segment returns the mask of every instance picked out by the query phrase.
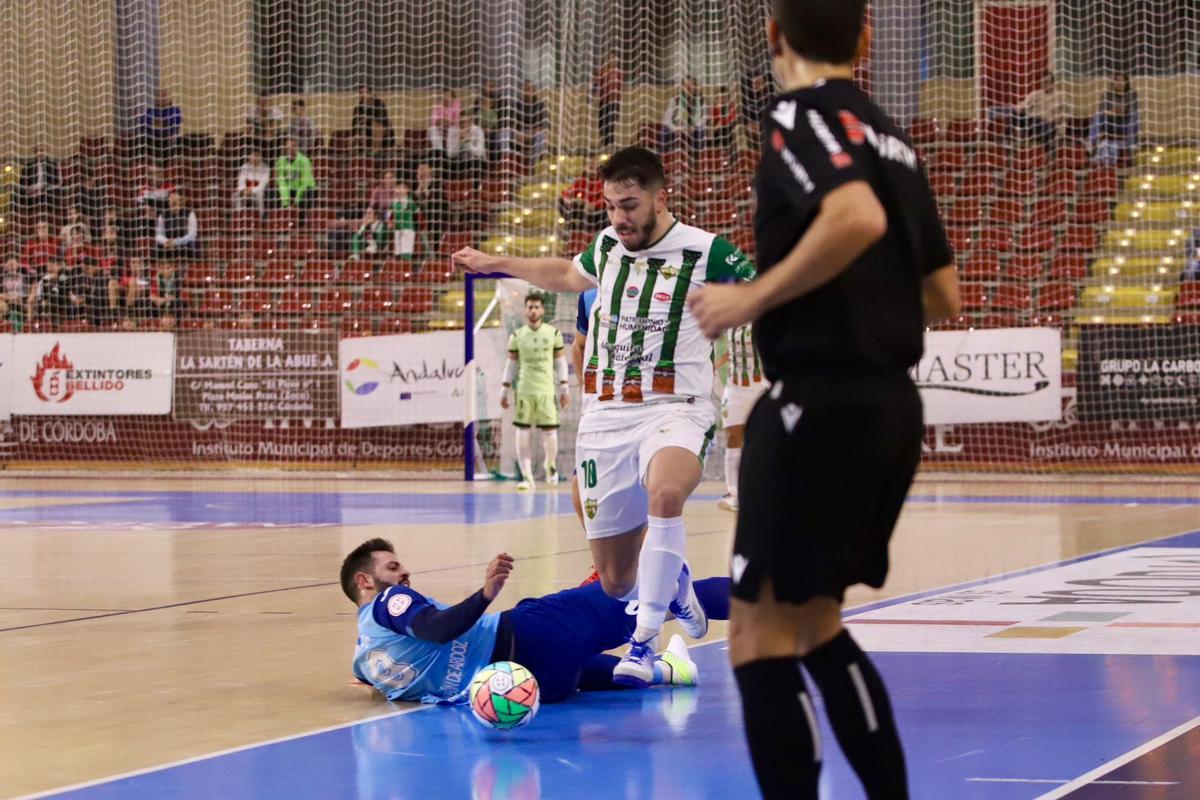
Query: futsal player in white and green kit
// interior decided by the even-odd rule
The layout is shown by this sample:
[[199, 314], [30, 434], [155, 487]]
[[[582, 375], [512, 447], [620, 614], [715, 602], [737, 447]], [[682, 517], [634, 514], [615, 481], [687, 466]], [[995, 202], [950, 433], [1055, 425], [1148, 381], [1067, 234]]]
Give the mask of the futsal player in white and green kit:
[[609, 226], [575, 259], [504, 257], [466, 248], [453, 255], [455, 264], [473, 273], [505, 272], [548, 290], [571, 292], [599, 289], [589, 324], [583, 379], [583, 408], [576, 445], [576, 464], [586, 532], [602, 587], [612, 597], [638, 601], [637, 618], [629, 652], [614, 669], [614, 680], [625, 685], [647, 685], [652, 678], [654, 646], [669, 608], [688, 635], [699, 639], [707, 630], [707, 619], [695, 596], [685, 558], [684, 504], [701, 479], [703, 461], [715, 432], [716, 410], [712, 402], [713, 342], [703, 334], [687, 305], [688, 295], [706, 284], [748, 280], [755, 272], [746, 256], [724, 238], [677, 221], [667, 205], [666, 179], [660, 157], [645, 148], [631, 147], [616, 152], [601, 168]]
[[536, 291], [528, 294], [525, 300], [526, 323], [511, 335], [508, 345], [509, 357], [503, 379], [502, 408], [510, 407], [509, 395], [516, 379], [516, 404], [514, 424], [517, 430], [516, 447], [521, 477], [518, 489], [527, 492], [535, 487], [532, 465], [531, 443], [531, 428], [536, 427], [543, 431], [544, 467], [546, 483], [558, 483], [557, 455], [558, 447], [559, 407], [566, 408], [569, 398], [563, 336], [555, 327], [544, 323], [544, 303], [542, 295]]

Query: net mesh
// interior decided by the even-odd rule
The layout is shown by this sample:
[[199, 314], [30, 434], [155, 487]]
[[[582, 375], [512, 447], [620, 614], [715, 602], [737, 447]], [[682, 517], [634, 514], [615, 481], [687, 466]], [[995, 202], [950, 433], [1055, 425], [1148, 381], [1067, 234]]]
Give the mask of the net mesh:
[[[466, 394], [475, 394], [481, 467], [510, 473], [511, 428], [497, 401], [504, 339], [519, 323], [523, 286], [477, 281], [469, 320], [465, 283], [449, 269], [448, 254], [465, 245], [516, 255], [572, 255], [604, 224], [594, 170], [601, 156], [626, 143], [646, 144], [664, 152], [673, 211], [753, 252], [751, 181], [759, 144], [753, 118], [772, 87], [762, 33], [767, 5], [760, 0], [466, 0], [403, 4], [381, 0], [163, 0], [110, 4], [14, 0], [0, 53], [0, 130], [11, 147], [0, 180], [4, 251], [18, 277], [5, 276], [5, 421], [0, 452], [10, 465], [187, 465], [201, 463], [405, 469], [421, 475], [461, 469]], [[873, 45], [857, 76], [910, 131], [928, 167], [956, 251], [965, 309], [945, 330], [1049, 329], [1061, 336], [1062, 414], [1032, 421], [937, 424], [926, 438], [926, 468], [1186, 473], [1199, 457], [1200, 298], [1194, 224], [1200, 184], [1200, 149], [1196, 145], [1200, 11], [1186, 2], [902, 0], [872, 9]], [[464, 327], [478, 328], [476, 384], [438, 380], [462, 376]], [[547, 318], [572, 338], [575, 297], [552, 297]], [[560, 437], [566, 469], [578, 405], [577, 388]], [[1048, 72], [1057, 76], [1057, 96], [1035, 95]], [[666, 112], [683, 93], [694, 119]], [[1129, 74], [1132, 95], [1111, 84], [1116, 74]]]

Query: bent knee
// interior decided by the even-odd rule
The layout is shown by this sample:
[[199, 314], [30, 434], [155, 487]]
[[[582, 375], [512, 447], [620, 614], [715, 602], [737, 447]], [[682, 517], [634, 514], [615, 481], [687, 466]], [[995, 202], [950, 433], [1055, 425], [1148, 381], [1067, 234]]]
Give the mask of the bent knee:
[[599, 570], [601, 586], [607, 595], [615, 599], [622, 599], [632, 593], [636, 585], [636, 573], [628, 574], [622, 573], [615, 570]]
[[688, 494], [682, 486], [668, 484], [668, 485], [657, 486], [649, 493], [649, 511], [652, 516], [669, 518], [670, 517], [681, 516]]

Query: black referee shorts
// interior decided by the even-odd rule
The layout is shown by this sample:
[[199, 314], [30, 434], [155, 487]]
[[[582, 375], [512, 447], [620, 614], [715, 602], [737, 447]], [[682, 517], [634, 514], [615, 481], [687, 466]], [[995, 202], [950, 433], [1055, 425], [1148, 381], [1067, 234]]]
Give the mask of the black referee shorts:
[[888, 572], [888, 544], [919, 462], [923, 431], [922, 406], [918, 392], [906, 375], [805, 376], [801, 379], [777, 381], [756, 404], [748, 420], [739, 478], [739, 510], [732, 563], [733, 596], [752, 603], [758, 599], [760, 583], [769, 576], [777, 600], [798, 604], [820, 595], [842, 600], [847, 587], [860, 583], [881, 588]]

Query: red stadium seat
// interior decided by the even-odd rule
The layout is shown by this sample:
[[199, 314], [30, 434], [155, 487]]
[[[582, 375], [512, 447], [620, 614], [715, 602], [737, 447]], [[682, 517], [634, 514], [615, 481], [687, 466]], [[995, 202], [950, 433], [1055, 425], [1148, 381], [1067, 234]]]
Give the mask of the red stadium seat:
[[371, 314], [378, 314], [392, 310], [394, 303], [392, 290], [388, 288], [370, 288], [365, 291], [359, 309], [362, 313]]
[[1072, 310], [1076, 303], [1076, 289], [1073, 284], [1061, 282], [1052, 282], [1044, 285], [1038, 293], [1037, 308], [1039, 312], [1059, 312]]
[[946, 227], [947, 235], [954, 253], [960, 256], [964, 256], [972, 250], [974, 242], [974, 234], [970, 228], [951, 226]]
[[233, 309], [234, 305], [231, 293], [220, 290], [209, 290], [201, 294], [199, 310], [203, 313], [211, 316], [229, 314]]
[[398, 305], [401, 312], [411, 314], [424, 314], [432, 311], [433, 303], [433, 293], [431, 289], [423, 287], [408, 287], [403, 290]]
[[1082, 170], [1087, 168], [1090, 158], [1088, 151], [1082, 143], [1071, 141], [1067, 141], [1060, 145], [1053, 160], [1053, 166], [1061, 168], [1075, 170]]
[[1020, 200], [1002, 198], [993, 201], [986, 217], [991, 223], [1008, 224], [1015, 224], [1024, 223], [1028, 216], [1026, 204]]
[[934, 119], [917, 117], [912, 120], [908, 129], [909, 134], [915, 144], [922, 145], [929, 144], [936, 141], [940, 138], [941, 132], [938, 120]]
[[971, 225], [978, 224], [982, 213], [981, 204], [977, 198], [959, 198], [944, 216], [947, 223], [961, 225]]
[[1099, 242], [1099, 232], [1095, 227], [1088, 225], [1069, 225], [1059, 243], [1060, 249], [1071, 252], [1091, 252], [1097, 249]]
[[1045, 272], [1046, 264], [1044, 255], [1033, 253], [1020, 253], [1014, 255], [1008, 260], [1004, 272], [1004, 277], [1011, 280], [1022, 281], [1036, 280]]
[[268, 264], [262, 276], [260, 283], [266, 286], [285, 286], [301, 281], [301, 270], [292, 261], [276, 261]]
[[375, 275], [377, 266], [375, 262], [364, 260], [352, 260], [343, 264], [339, 275], [340, 282], [348, 284], [363, 284], [371, 282]]
[[1051, 171], [1043, 188], [1044, 194], [1068, 198], [1074, 197], [1077, 191], [1077, 173], [1070, 169], [1057, 168]]
[[965, 283], [960, 286], [960, 294], [963, 311], [980, 311], [984, 310], [988, 307], [989, 299], [988, 289], [983, 284]]
[[1005, 175], [1002, 191], [1006, 194], [1015, 197], [1032, 197], [1038, 193], [1038, 183], [1036, 175], [1031, 172], [1014, 170], [1009, 172]]
[[945, 123], [945, 140], [949, 142], [973, 142], [984, 137], [979, 121], [975, 119], [953, 119]]
[[979, 252], [972, 255], [966, 259], [961, 268], [960, 275], [963, 280], [970, 281], [990, 281], [996, 279], [1001, 271], [1001, 263], [998, 255], [994, 253]]
[[257, 281], [257, 268], [253, 263], [247, 262], [235, 262], [228, 265], [225, 272], [225, 281], [227, 285], [238, 287], [253, 286]]
[[378, 321], [374, 327], [374, 332], [378, 335], [401, 334], [411, 333], [413, 330], [412, 322], [407, 318], [400, 316], [389, 316]]
[[992, 226], [981, 229], [975, 244], [980, 250], [1003, 253], [1010, 251], [1013, 246], [1013, 232], [1010, 227]]
[[1097, 225], [1107, 223], [1112, 218], [1111, 204], [1106, 200], [1091, 200], [1081, 200], [1076, 203], [1074, 211], [1071, 216], [1073, 222], [1088, 225]]
[[1030, 225], [1019, 230], [1017, 237], [1017, 249], [1027, 252], [1046, 252], [1054, 248], [1056, 238], [1053, 229], [1047, 225]]
[[1041, 170], [1047, 166], [1048, 160], [1046, 149], [1039, 145], [1018, 147], [1013, 150], [1009, 161], [1011, 169], [1024, 172], [1029, 172]]
[[1050, 275], [1052, 279], [1059, 281], [1078, 281], [1089, 277], [1089, 268], [1087, 256], [1075, 253], [1061, 253], [1056, 256], [1051, 265]]
[[1179, 289], [1179, 294], [1176, 304], [1178, 308], [1191, 310], [1200, 309], [1200, 280], [1189, 280], [1181, 283]]
[[1009, 159], [1007, 151], [1001, 145], [984, 144], [977, 147], [970, 161], [971, 167], [978, 170], [995, 171], [1007, 168]]
[[978, 171], [970, 171], [962, 175], [957, 191], [957, 195], [963, 197], [991, 197], [998, 193], [997, 181], [994, 173]]
[[955, 195], [957, 188], [957, 177], [955, 173], [935, 170], [931, 172], [929, 176], [931, 187], [935, 195], [942, 197], [947, 197]]
[[[961, 146], [947, 145], [931, 149], [927, 164], [932, 168], [954, 171], [960, 170], [967, 166], [968, 161], [966, 148]], [[972, 158], [971, 163], [977, 166]]]
[[296, 315], [302, 315], [311, 313], [313, 309], [312, 291], [303, 289], [288, 289], [281, 294], [276, 307], [276, 311], [281, 314]]
[[1120, 180], [1116, 169], [1111, 167], [1093, 167], [1088, 173], [1084, 180], [1083, 187], [1083, 194], [1094, 197], [1099, 196], [1108, 197], [1115, 196], [1120, 190]]
[[1058, 226], [1066, 223], [1068, 212], [1066, 201], [1058, 198], [1048, 198], [1036, 201], [1033, 207], [1031, 219], [1034, 224]]
[[274, 303], [272, 298], [270, 292], [258, 290], [244, 292], [240, 297], [237, 304], [237, 309], [243, 313], [262, 314], [269, 313], [274, 307]]
[[1032, 297], [1028, 286], [1020, 283], [1002, 283], [996, 285], [990, 293], [990, 308], [997, 311], [1028, 312], [1032, 307]]
[[317, 290], [314, 296], [314, 311], [319, 314], [338, 314], [343, 313], [353, 308], [354, 302], [351, 292], [339, 289]]
[[369, 319], [350, 315], [347, 315], [342, 318], [339, 326], [339, 330], [342, 335], [346, 337], [352, 338], [372, 335], [372, 327]]

